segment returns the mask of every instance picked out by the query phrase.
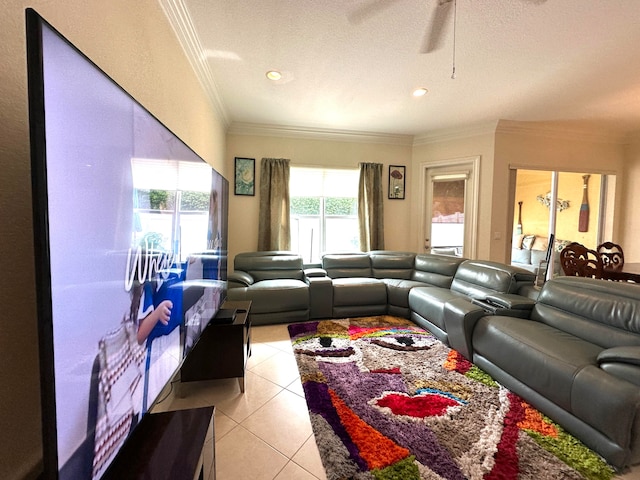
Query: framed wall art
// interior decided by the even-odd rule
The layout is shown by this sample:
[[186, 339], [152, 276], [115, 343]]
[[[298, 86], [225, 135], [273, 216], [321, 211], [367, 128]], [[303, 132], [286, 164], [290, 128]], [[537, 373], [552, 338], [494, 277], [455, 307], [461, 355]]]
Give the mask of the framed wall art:
[[406, 166], [389, 165], [389, 175], [388, 198], [391, 199], [405, 199], [405, 180]]
[[247, 158], [235, 157], [234, 176], [234, 195], [240, 195], [255, 196], [255, 159], [251, 158]]

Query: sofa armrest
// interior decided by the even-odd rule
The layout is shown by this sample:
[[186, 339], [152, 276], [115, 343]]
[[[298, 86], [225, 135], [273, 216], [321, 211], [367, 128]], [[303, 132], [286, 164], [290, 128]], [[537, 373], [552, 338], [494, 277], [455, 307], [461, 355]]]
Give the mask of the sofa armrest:
[[535, 305], [535, 301], [529, 298], [516, 294], [493, 294], [487, 296], [485, 300], [486, 302], [499, 308], [513, 310], [524, 310], [528, 312], [532, 310], [533, 306]]
[[610, 374], [617, 377], [628, 381], [640, 386], [640, 346], [623, 346], [621, 347], [615, 347], [603, 350], [597, 357], [597, 361], [601, 369]]
[[603, 350], [598, 356], [597, 360], [599, 364], [610, 362], [620, 362], [640, 366], [640, 346], [623, 346], [619, 347], [615, 347]]
[[450, 346], [471, 361], [473, 354], [472, 344], [471, 342], [473, 329], [480, 318], [487, 315], [486, 311], [481, 307], [472, 303], [468, 300], [463, 298], [458, 298], [445, 303], [444, 308], [444, 316], [443, 318]]
[[327, 272], [325, 269], [321, 268], [305, 268], [304, 271], [305, 277], [309, 278], [318, 277], [325, 277], [327, 276]]
[[228, 274], [227, 279], [229, 288], [232, 288], [240, 286], [244, 287], [248, 287], [254, 283], [255, 283], [254, 279], [249, 273], [242, 271], [237, 270]]

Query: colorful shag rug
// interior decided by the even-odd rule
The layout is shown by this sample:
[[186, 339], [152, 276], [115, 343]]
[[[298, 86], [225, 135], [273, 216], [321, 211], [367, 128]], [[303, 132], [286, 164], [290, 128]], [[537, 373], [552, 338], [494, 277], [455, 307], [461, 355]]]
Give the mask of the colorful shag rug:
[[291, 324], [289, 331], [302, 381], [316, 441], [328, 479], [388, 480], [433, 479], [611, 479], [615, 474], [615, 470], [600, 457], [520, 398], [495, 382], [492, 378], [427, 332], [409, 321], [389, 316], [380, 316]]

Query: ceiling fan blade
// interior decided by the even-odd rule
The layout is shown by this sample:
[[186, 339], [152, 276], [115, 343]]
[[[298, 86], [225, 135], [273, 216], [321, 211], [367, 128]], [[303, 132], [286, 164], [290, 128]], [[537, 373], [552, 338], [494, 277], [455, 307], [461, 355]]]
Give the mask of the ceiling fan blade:
[[370, 0], [359, 7], [351, 11], [347, 16], [349, 23], [354, 24], [360, 24], [372, 17], [392, 6], [394, 2], [387, 0]]
[[441, 48], [445, 33], [449, 22], [447, 21], [453, 12], [454, 0], [438, 0], [438, 4], [435, 8], [432, 15], [430, 27], [425, 33], [422, 50], [421, 53], [429, 53], [438, 49]]

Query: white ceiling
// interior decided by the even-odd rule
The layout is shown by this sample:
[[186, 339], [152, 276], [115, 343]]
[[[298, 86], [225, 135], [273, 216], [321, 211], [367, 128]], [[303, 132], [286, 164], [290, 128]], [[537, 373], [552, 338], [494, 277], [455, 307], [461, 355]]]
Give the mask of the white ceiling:
[[[165, 9], [174, 26], [180, 9], [182, 35], [178, 34], [197, 71], [229, 125], [258, 124], [310, 129], [413, 135], [454, 128], [467, 128], [500, 120], [543, 122], [547, 121], [620, 133], [640, 131], [640, 0], [457, 0], [455, 55], [456, 76], [453, 80], [453, 15], [444, 24], [442, 48], [422, 54], [440, 0], [160, 0], [174, 5]], [[264, 76], [269, 68], [283, 72], [283, 79], [273, 83]], [[410, 94], [416, 87], [426, 87], [430, 93], [417, 99]]]

